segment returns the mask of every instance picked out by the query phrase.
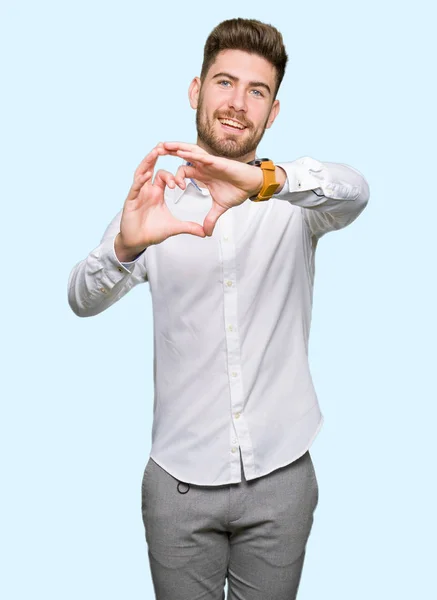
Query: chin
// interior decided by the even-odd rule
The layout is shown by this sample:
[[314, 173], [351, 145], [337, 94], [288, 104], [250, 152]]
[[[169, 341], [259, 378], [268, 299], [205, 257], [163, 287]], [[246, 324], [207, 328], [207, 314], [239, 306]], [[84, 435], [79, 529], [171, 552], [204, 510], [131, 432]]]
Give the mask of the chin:
[[238, 159], [245, 156], [253, 150], [252, 144], [247, 144], [247, 135], [234, 135], [234, 134], [216, 130], [204, 131], [198, 129], [198, 136], [209, 150], [214, 155], [232, 159]]
[[245, 154], [244, 150], [241, 148], [239, 144], [235, 143], [229, 143], [228, 139], [227, 143], [216, 145], [216, 151], [217, 155], [222, 156], [226, 158], [237, 159]]

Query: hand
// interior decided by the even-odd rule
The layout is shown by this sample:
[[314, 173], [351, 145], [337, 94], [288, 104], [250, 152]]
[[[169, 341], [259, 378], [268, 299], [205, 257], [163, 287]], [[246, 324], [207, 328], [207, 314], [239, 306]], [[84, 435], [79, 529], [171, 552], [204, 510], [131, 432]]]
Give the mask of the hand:
[[206, 184], [212, 196], [213, 204], [203, 223], [203, 228], [207, 236], [211, 236], [218, 218], [229, 209], [242, 203], [250, 197], [258, 193], [263, 183], [263, 174], [260, 168], [230, 159], [211, 155], [197, 145], [178, 142], [164, 142], [160, 147], [160, 152], [183, 158], [193, 164], [193, 166], [184, 165], [180, 166], [175, 176], [176, 183], [183, 189], [185, 188], [185, 177], [194, 178]]
[[148, 246], [159, 243], [172, 236], [183, 233], [205, 237], [206, 235], [201, 225], [197, 223], [180, 221], [171, 214], [164, 200], [165, 185], [173, 189], [176, 185], [174, 175], [164, 170], [158, 171], [152, 184], [152, 180], [155, 166], [163, 144], [158, 144], [143, 160], [135, 171], [133, 183], [124, 204], [120, 227], [120, 232], [116, 241], [117, 247], [125, 254], [139, 254]]

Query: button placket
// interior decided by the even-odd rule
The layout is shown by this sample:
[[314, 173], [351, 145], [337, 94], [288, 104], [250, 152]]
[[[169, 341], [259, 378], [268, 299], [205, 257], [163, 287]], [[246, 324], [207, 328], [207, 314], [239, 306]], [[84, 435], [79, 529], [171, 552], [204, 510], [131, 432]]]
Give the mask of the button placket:
[[230, 424], [231, 430], [229, 439], [231, 443], [230, 450], [231, 475], [234, 479], [240, 476], [240, 459], [238, 451], [239, 446], [246, 459], [250, 470], [254, 468], [254, 462], [251, 442], [249, 432], [243, 415], [243, 386], [241, 364], [240, 340], [237, 320], [238, 310], [238, 283], [236, 275], [236, 253], [232, 211], [226, 211], [219, 221], [221, 228], [220, 243], [222, 258], [225, 329], [225, 335], [227, 347], [227, 364], [231, 403]]

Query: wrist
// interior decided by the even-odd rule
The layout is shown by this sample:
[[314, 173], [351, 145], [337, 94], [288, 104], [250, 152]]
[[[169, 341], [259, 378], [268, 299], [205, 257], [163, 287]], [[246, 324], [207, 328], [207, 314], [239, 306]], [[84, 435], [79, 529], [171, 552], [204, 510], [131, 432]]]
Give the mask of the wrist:
[[121, 262], [130, 262], [134, 260], [147, 248], [147, 246], [139, 247], [130, 247], [124, 244], [121, 232], [119, 232], [116, 237], [114, 243], [114, 249], [117, 259]]
[[253, 166], [253, 180], [251, 181], [252, 189], [248, 189], [248, 197], [251, 198], [258, 195], [262, 188], [264, 182], [264, 178], [262, 170], [257, 166]]
[[[256, 185], [249, 192], [249, 198], [256, 201], [267, 200], [273, 195], [280, 192], [284, 187], [287, 180], [287, 173], [282, 167], [275, 165], [270, 159], [264, 158], [262, 159], [258, 159], [247, 164], [253, 165], [257, 168], [260, 167]], [[256, 198], [261, 194], [262, 194], [262, 198]]]
[[287, 175], [285, 171], [282, 167], [275, 165], [275, 176], [276, 180], [279, 184], [279, 186], [276, 192], [276, 193], [280, 192], [283, 188], [287, 179]]

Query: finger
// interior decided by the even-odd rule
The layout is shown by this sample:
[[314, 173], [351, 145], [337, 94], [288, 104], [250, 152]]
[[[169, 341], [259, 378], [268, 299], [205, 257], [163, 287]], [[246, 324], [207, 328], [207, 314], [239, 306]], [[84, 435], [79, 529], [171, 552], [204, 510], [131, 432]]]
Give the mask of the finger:
[[196, 144], [192, 144], [181, 142], [164, 142], [163, 144], [166, 149], [175, 151], [178, 150], [182, 150], [199, 151], [202, 153], [206, 153], [206, 151], [202, 149]]
[[153, 184], [157, 186], [164, 191], [166, 184], [169, 188], [174, 189], [175, 185], [175, 180], [173, 174], [165, 170], [161, 169], [156, 173], [155, 178]]
[[196, 174], [196, 170], [194, 167], [186, 165], [181, 165], [178, 169], [175, 176], [175, 181], [178, 186], [182, 189], [186, 189], [186, 185], [185, 178], [195, 178]]
[[137, 168], [137, 171], [142, 170], [148, 166], [152, 161], [156, 159], [157, 155], [157, 148], [155, 147], [146, 155]]
[[219, 217], [226, 212], [227, 208], [219, 205], [213, 202], [213, 205], [208, 213], [204, 219], [203, 228], [207, 236], [211, 236], [215, 227], [215, 225]]
[[218, 157], [213, 156], [205, 153], [205, 154], [196, 153], [192, 151], [168, 150], [164, 153], [166, 154], [180, 158], [182, 158], [192, 163], [197, 162], [201, 162], [202, 164], [209, 165], [214, 164]]
[[195, 235], [203, 238], [207, 237], [202, 225], [195, 222], [186, 221], [182, 221], [176, 220], [176, 222], [173, 226], [171, 236], [176, 235], [184, 233]]
[[156, 147], [157, 151], [159, 156], [161, 156], [169, 154], [168, 150], [165, 148], [163, 143], [161, 141]]
[[149, 170], [154, 168], [159, 155], [156, 146], [141, 162], [137, 168], [135, 172], [134, 177], [142, 174]]
[[144, 184], [145, 183], [151, 180], [153, 176], [153, 169], [150, 169], [144, 173], [140, 174], [138, 174], [135, 178], [131, 188], [132, 190], [139, 191]]
[[150, 166], [154, 166], [159, 156], [167, 153], [162, 142], [159, 142], [145, 157], [137, 168], [137, 171], [143, 171], [146, 169], [150, 168]]
[[214, 163], [214, 157], [210, 155], [205, 153], [201, 153], [189, 150], [188, 151], [184, 150], [177, 150], [176, 155], [187, 160], [191, 162], [199, 162], [205, 165], [210, 165]]
[[150, 170], [145, 173], [141, 175], [136, 176], [128, 194], [127, 199], [129, 201], [133, 201], [137, 199], [140, 189], [153, 178], [153, 170]]

